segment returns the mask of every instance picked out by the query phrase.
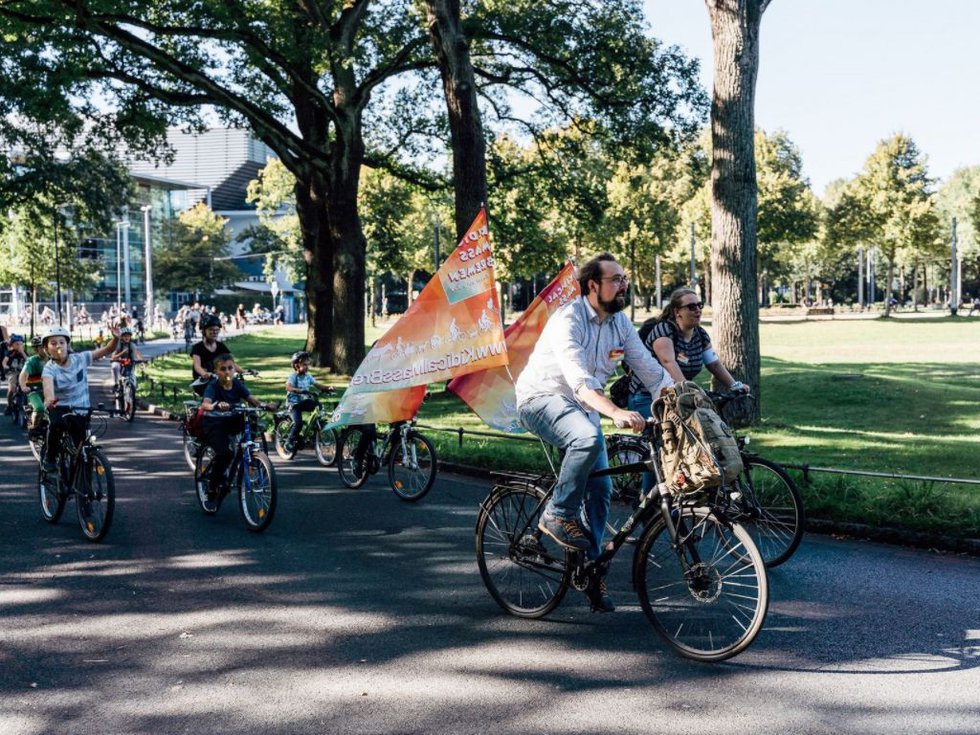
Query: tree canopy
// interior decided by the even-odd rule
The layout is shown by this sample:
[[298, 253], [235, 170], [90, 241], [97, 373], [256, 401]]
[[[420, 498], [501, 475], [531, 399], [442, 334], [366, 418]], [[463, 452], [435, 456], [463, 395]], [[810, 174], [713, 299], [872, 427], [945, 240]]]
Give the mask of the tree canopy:
[[[11, 29], [3, 44], [32, 86], [42, 79], [58, 104], [84, 116], [91, 112], [84, 100], [99, 100], [101, 118], [154, 139], [165, 125], [179, 122], [201, 125], [210, 119], [248, 127], [273, 150], [296, 179], [296, 206], [305, 257], [310, 323], [308, 346], [324, 364], [351, 373], [363, 355], [363, 298], [366, 243], [357, 206], [362, 164], [385, 169], [431, 189], [446, 184], [439, 162], [445, 154], [447, 113], [438, 103], [437, 57], [431, 44], [427, 11], [417, 3], [400, 0], [258, 3], [235, 0], [218, 3], [177, 0], [138, 5], [120, 0], [8, 0], [0, 5], [0, 15]], [[495, 2], [455, 5], [463, 35], [453, 39], [471, 46], [481, 105], [495, 125], [520, 127], [528, 134], [574, 118], [597, 119], [604, 142], [664, 145], [700, 124], [705, 102], [696, 82], [696, 66], [676, 49], [663, 47], [646, 34], [638, 0], [576, 3], [547, 0], [540, 2]], [[536, 103], [533, 116], [513, 113], [514, 94]]]

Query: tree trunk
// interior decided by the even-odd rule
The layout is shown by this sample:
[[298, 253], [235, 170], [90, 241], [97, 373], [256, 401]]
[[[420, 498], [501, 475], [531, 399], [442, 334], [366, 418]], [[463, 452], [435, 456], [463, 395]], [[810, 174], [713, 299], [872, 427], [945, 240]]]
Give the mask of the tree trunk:
[[461, 25], [459, 0], [426, 0], [428, 27], [434, 51], [440, 70], [447, 106], [453, 154], [456, 242], [460, 240], [487, 199], [486, 146], [478, 104], [476, 84], [467, 41]]
[[894, 259], [890, 257], [887, 261], [887, 268], [886, 275], [887, 281], [885, 290], [884, 305], [884, 316], [889, 317], [892, 309], [891, 305], [891, 301], [893, 294], [892, 288], [894, 276]]
[[305, 349], [310, 353], [316, 366], [334, 369], [334, 362], [330, 347], [333, 337], [332, 293], [333, 273], [332, 245], [328, 236], [325, 185], [322, 181], [302, 181], [298, 176], [295, 188], [297, 213], [303, 241], [306, 268], [305, 289], [307, 304], [307, 337]]
[[[754, 149], [754, 97], [759, 59], [759, 33], [762, 15], [770, 0], [706, 0], [711, 23], [714, 52], [714, 84], [711, 113], [712, 135], [712, 287], [715, 304], [713, 322], [716, 349], [721, 360], [735, 377], [751, 386], [757, 397], [761, 395], [756, 263], [758, 198]], [[757, 420], [759, 401], [754, 404]]]

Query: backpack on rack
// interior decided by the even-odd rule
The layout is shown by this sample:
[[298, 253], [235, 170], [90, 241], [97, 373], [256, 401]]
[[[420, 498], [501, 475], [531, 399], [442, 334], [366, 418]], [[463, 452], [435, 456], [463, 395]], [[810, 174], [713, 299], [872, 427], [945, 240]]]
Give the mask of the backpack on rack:
[[663, 438], [662, 466], [665, 480], [672, 489], [680, 493], [689, 493], [715, 487], [732, 481], [742, 472], [743, 466], [739, 450], [731, 430], [721, 419], [704, 390], [693, 381], [684, 381], [671, 387], [655, 403]]

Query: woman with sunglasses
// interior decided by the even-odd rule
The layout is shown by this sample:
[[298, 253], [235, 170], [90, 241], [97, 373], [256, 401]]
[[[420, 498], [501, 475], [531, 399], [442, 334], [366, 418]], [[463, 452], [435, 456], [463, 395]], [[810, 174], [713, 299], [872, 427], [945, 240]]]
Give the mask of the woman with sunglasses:
[[[675, 381], [692, 380], [705, 368], [722, 384], [733, 390], [749, 391], [749, 387], [733, 377], [721, 362], [711, 345], [710, 337], [705, 329], [700, 325], [703, 306], [696, 291], [689, 288], [678, 288], [672, 294], [660, 317], [649, 320], [641, 326], [640, 335], [645, 345]], [[652, 399], [638, 379], [631, 377], [629, 407], [648, 416]]]

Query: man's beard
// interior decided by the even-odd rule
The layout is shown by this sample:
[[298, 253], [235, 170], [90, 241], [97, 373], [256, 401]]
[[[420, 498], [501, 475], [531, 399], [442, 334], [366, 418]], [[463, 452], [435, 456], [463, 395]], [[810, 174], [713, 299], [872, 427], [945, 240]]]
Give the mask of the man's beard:
[[600, 305], [606, 313], [613, 314], [622, 311], [626, 305], [625, 294], [618, 294], [613, 300], [607, 301], [599, 300]]

